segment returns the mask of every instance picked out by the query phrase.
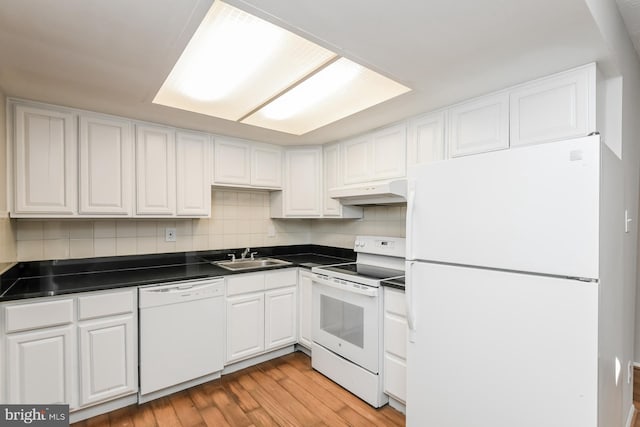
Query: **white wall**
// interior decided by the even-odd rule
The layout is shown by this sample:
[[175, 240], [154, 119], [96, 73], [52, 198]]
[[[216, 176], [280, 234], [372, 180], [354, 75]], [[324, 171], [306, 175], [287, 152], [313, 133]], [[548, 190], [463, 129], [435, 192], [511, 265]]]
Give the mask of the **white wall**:
[[[633, 219], [630, 232], [625, 235], [623, 242], [623, 281], [603, 290], [616, 298], [618, 302], [615, 313], [604, 313], [610, 326], [609, 332], [619, 337], [610, 341], [617, 346], [606, 351], [619, 355], [625, 372], [628, 360], [640, 361], [640, 337], [636, 332], [636, 305], [638, 238], [638, 194], [639, 166], [640, 112], [640, 62], [626, 31], [621, 17], [613, 0], [585, 0], [611, 52], [613, 59], [601, 65], [606, 77], [613, 78], [617, 75], [622, 76], [622, 115], [621, 128], [624, 187], [624, 204]], [[623, 380], [614, 390], [620, 399], [612, 399], [606, 408], [601, 408], [601, 426], [623, 426], [632, 405], [632, 385]], [[614, 416], [617, 411], [620, 415]]]
[[7, 198], [6, 165], [6, 116], [5, 112], [6, 104], [6, 99], [4, 93], [0, 90], [0, 272], [4, 269], [3, 264], [16, 261], [16, 250], [14, 230], [14, 225], [8, 216], [6, 198]]

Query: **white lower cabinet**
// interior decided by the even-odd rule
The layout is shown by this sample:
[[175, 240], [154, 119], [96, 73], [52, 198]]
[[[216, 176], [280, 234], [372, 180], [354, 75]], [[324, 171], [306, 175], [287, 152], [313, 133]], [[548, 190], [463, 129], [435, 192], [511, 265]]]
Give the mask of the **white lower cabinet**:
[[406, 368], [407, 324], [405, 304], [405, 293], [400, 290], [384, 287], [384, 376], [383, 380], [384, 392], [402, 403], [406, 403]]
[[9, 404], [46, 404], [67, 403], [72, 411], [136, 393], [138, 389], [137, 340], [137, 289], [92, 292], [62, 297], [40, 298], [28, 301], [9, 302], [0, 306], [0, 316], [6, 320], [0, 336], [6, 354], [3, 377], [6, 381], [6, 387], [3, 394]]
[[58, 404], [68, 403], [73, 410], [77, 407], [77, 400], [74, 392], [76, 383], [76, 350], [75, 329], [73, 325], [42, 329], [6, 335], [7, 358], [7, 397], [8, 403], [15, 404], [45, 403]]
[[79, 326], [80, 384], [80, 406], [84, 406], [137, 391], [136, 368], [137, 363], [134, 339], [136, 335], [135, 328], [136, 323], [132, 313], [126, 316], [88, 321]]
[[299, 326], [298, 343], [311, 350], [312, 342], [312, 278], [313, 276], [310, 272], [300, 269], [298, 282], [299, 296], [299, 317]]
[[227, 354], [226, 361], [239, 360], [252, 355], [258, 354], [264, 351], [264, 332], [265, 328], [264, 319], [264, 292], [231, 297], [227, 297]]
[[297, 303], [296, 298], [297, 294], [295, 286], [265, 292], [265, 349], [268, 350], [278, 348], [297, 341]]
[[275, 349], [294, 344], [297, 340], [297, 269], [284, 269], [275, 271], [240, 274], [227, 277], [227, 308], [226, 312], [227, 320], [226, 358], [225, 364], [236, 362]]

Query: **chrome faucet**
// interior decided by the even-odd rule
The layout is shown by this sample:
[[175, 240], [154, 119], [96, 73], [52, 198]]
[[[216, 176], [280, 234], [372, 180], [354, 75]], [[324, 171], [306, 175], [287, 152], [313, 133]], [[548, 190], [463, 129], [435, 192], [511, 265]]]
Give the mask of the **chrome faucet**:
[[250, 252], [250, 248], [248, 247], [242, 252], [241, 257], [241, 259], [245, 259], [248, 253], [249, 254]]

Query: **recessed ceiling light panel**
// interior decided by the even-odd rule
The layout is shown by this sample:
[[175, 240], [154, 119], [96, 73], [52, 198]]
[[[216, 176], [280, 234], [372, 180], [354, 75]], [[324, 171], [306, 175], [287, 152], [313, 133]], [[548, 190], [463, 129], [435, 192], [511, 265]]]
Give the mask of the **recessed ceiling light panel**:
[[403, 93], [409, 89], [299, 36], [220, 1], [216, 0], [154, 99], [155, 103], [294, 134], [302, 134]]

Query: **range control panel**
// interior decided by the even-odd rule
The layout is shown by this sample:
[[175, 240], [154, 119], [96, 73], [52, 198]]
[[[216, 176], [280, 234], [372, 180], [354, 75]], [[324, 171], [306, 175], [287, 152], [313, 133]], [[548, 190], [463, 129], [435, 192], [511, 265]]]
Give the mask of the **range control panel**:
[[367, 236], [357, 236], [355, 240], [354, 251], [359, 252], [380, 255], [384, 255], [404, 258], [405, 254], [405, 239], [397, 237]]

